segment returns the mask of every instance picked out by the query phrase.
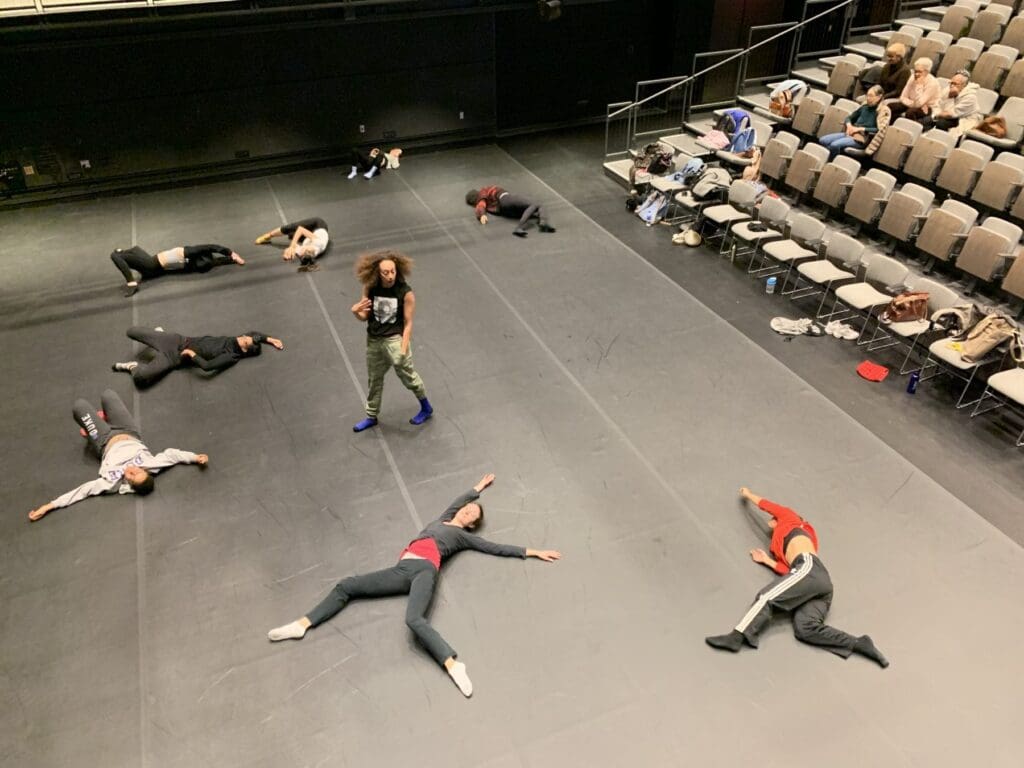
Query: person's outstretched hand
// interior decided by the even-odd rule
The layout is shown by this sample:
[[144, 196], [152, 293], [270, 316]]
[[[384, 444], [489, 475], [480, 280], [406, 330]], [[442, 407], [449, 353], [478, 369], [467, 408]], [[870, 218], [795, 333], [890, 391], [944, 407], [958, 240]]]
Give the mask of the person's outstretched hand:
[[750, 551], [750, 557], [754, 562], [770, 566], [774, 566], [774, 561], [767, 552], [762, 549], [754, 549]]
[[533, 550], [531, 549], [527, 551], [527, 557], [535, 557], [546, 562], [553, 562], [561, 558], [561, 552], [554, 550]]
[[196, 459], [196, 463], [201, 466], [208, 466], [209, 458], [207, 454], [198, 454]]
[[486, 225], [488, 222], [488, 218], [486, 214], [481, 216], [480, 216], [479, 220], [481, 225]]
[[266, 341], [277, 350], [282, 350], [284, 347], [283, 342], [277, 338], [269, 337]]
[[483, 476], [479, 482], [474, 486], [474, 490], [479, 493], [481, 492], [493, 483], [495, 479], [495, 475], [492, 472]]

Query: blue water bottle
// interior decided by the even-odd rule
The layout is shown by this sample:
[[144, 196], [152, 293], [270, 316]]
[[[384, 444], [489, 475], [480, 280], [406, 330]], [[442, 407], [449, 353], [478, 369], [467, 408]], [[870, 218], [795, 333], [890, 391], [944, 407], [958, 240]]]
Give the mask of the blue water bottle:
[[920, 371], [915, 371], [910, 374], [906, 388], [906, 392], [910, 394], [916, 394], [917, 389], [920, 378]]
[[777, 282], [777, 278], [773, 276], [767, 279], [766, 284], [766, 294], [774, 294]]

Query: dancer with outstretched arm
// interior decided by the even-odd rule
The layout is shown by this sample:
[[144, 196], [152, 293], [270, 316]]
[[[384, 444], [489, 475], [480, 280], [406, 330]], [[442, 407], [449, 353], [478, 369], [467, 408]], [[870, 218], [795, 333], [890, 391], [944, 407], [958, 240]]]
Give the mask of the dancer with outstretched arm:
[[153, 476], [163, 469], [179, 464], [197, 464], [204, 467], [209, 463], [207, 455], [171, 448], [154, 455], [142, 441], [138, 428], [128, 409], [116, 392], [108, 389], [101, 395], [102, 415], [85, 399], [78, 399], [73, 406], [73, 417], [80, 427], [92, 450], [100, 460], [99, 478], [85, 483], [30, 512], [29, 519], [35, 522], [54, 509], [66, 507], [92, 496], [112, 493], [147, 495], [154, 489]]
[[885, 668], [889, 663], [867, 635], [856, 637], [834, 628], [825, 623], [833, 595], [833, 586], [828, 572], [818, 555], [818, 540], [814, 528], [792, 510], [761, 497], [744, 487], [740, 489], [741, 497], [772, 517], [766, 522], [771, 532], [770, 554], [756, 548], [749, 553], [753, 561], [771, 568], [778, 576], [759, 592], [752, 606], [732, 631], [725, 635], [707, 637], [705, 642], [717, 649], [738, 652], [744, 644], [757, 649], [759, 635], [768, 624], [774, 610], [791, 611], [795, 637], [803, 642], [824, 648], [845, 659], [854, 653], [865, 656]]
[[302, 638], [310, 628], [316, 627], [336, 615], [353, 599], [381, 597], [408, 594], [406, 624], [439, 665], [443, 666], [463, 694], [468, 697], [472, 695], [473, 688], [464, 663], [456, 660], [457, 653], [430, 624], [426, 617], [436, 586], [442, 562], [458, 552], [468, 549], [502, 557], [535, 558], [550, 562], [560, 559], [561, 553], [553, 550], [537, 550], [512, 545], [496, 544], [471, 533], [483, 521], [483, 507], [477, 501], [480, 495], [495, 479], [494, 474], [486, 474], [472, 489], [458, 497], [439, 518], [425, 527], [401, 553], [397, 564], [389, 568], [367, 574], [348, 577], [339, 582], [322, 602], [300, 619], [272, 630], [267, 634], [271, 641]]

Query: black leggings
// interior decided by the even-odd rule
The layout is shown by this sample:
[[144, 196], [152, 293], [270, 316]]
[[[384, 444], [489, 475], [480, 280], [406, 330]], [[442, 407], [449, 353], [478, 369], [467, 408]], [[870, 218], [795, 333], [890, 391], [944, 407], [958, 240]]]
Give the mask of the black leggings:
[[131, 414], [122, 400], [112, 389], [106, 389], [101, 396], [101, 406], [107, 419], [100, 418], [94, 406], [84, 399], [80, 398], [74, 402], [73, 415], [75, 420], [85, 431], [90, 448], [101, 458], [105, 446], [114, 435], [128, 433], [140, 439], [138, 428]]
[[759, 634], [769, 622], [774, 610], [792, 611], [794, 634], [798, 640], [824, 648], [844, 658], [850, 657], [858, 638], [825, 623], [833, 597], [833, 586], [827, 569], [816, 555], [804, 554], [794, 559], [790, 573], [777, 577], [758, 593], [754, 603], [736, 627], [752, 647], [757, 647]]
[[110, 258], [128, 283], [135, 280], [132, 270], [139, 272], [144, 280], [163, 274], [164, 271], [157, 258], [137, 246], [125, 250], [117, 249], [110, 254]]
[[519, 218], [519, 227], [524, 228], [531, 218], [537, 218], [543, 221], [544, 217], [541, 207], [513, 193], [505, 193], [498, 201], [498, 214], [503, 217], [514, 218]]
[[438, 664], [442, 665], [446, 659], [456, 656], [456, 653], [426, 619], [438, 577], [438, 571], [430, 561], [417, 558], [401, 559], [394, 567], [367, 574], [348, 577], [337, 583], [329, 595], [306, 616], [314, 627], [328, 620], [342, 610], [351, 599], [380, 597], [409, 594], [406, 612], [406, 624]]
[[374, 159], [370, 157], [369, 152], [355, 148], [351, 150], [350, 157], [351, 165], [357, 168], [359, 172], [365, 172], [370, 170], [371, 168], [376, 167], [380, 170], [384, 170], [386, 166], [385, 152], [380, 151]]
[[[146, 252], [138, 246], [125, 250], [117, 249], [109, 255], [127, 282], [134, 282], [133, 270], [139, 272], [143, 279], [148, 279], [167, 273], [158, 258]], [[204, 244], [193, 246], [183, 246], [185, 263], [183, 269], [176, 271], [191, 272], [205, 272], [214, 267], [233, 263], [230, 249], [216, 244]]]
[[126, 336], [151, 348], [136, 356], [139, 363], [131, 373], [134, 382], [140, 386], [146, 386], [154, 383], [171, 371], [182, 364], [181, 352], [187, 340], [179, 334], [160, 331], [136, 326], [128, 329]]
[[312, 232], [318, 229], [328, 229], [326, 222], [322, 219], [318, 217], [311, 217], [283, 225], [280, 229], [283, 235], [290, 237], [294, 236], [299, 227], [304, 228]]

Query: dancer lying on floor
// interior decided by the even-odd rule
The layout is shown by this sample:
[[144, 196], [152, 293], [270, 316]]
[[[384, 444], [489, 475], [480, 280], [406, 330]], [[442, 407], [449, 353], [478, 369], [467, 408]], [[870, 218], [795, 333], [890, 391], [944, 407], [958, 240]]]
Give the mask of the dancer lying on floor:
[[112, 390], [107, 389], [101, 396], [103, 416], [86, 400], [78, 399], [73, 406], [73, 417], [83, 431], [90, 447], [100, 460], [99, 479], [85, 483], [30, 512], [29, 519], [34, 522], [55, 509], [69, 506], [90, 496], [110, 493], [148, 495], [154, 488], [153, 476], [162, 469], [181, 463], [207, 465], [208, 455], [170, 448], [153, 455], [142, 441], [137, 425], [121, 398]]
[[258, 356], [261, 351], [261, 344], [268, 344], [279, 350], [284, 349], [281, 340], [253, 330], [239, 336], [203, 336], [189, 337], [165, 331], [161, 328], [151, 329], [135, 326], [125, 332], [128, 337], [145, 345], [148, 349], [142, 350], [133, 361], [113, 363], [112, 370], [130, 373], [136, 385], [147, 386], [156, 382], [172, 370], [187, 365], [193, 365], [207, 372], [215, 372], [228, 368], [244, 358]]
[[359, 173], [363, 174], [364, 178], [370, 179], [376, 174], [389, 169], [397, 169], [400, 165], [400, 160], [403, 150], [399, 148], [394, 148], [385, 153], [379, 147], [373, 147], [367, 152], [354, 147], [350, 152], [351, 164], [351, 170], [347, 178], [352, 179]]
[[256, 245], [268, 244], [274, 237], [287, 236], [291, 240], [282, 255], [283, 260], [288, 261], [298, 258], [301, 265], [298, 271], [314, 271], [319, 268], [315, 261], [327, 250], [329, 243], [328, 226], [324, 220], [317, 216], [287, 224], [263, 234], [254, 241]]
[[[125, 250], [117, 249], [110, 254], [111, 259], [125, 279], [124, 293], [126, 297], [136, 294], [140, 279], [149, 279], [170, 273], [181, 272], [206, 272], [217, 266], [232, 264], [244, 265], [245, 261], [240, 255], [225, 246], [214, 244], [204, 244], [193, 246], [181, 246], [162, 251], [153, 256], [137, 246]], [[132, 271], [142, 276], [138, 280]]]
[[791, 611], [795, 635], [798, 640], [824, 648], [845, 659], [855, 652], [873, 660], [884, 668], [890, 664], [867, 635], [855, 637], [824, 623], [833, 598], [833, 586], [828, 572], [817, 553], [817, 537], [814, 528], [792, 510], [762, 498], [744, 487], [740, 489], [740, 496], [771, 516], [767, 524], [771, 532], [770, 555], [760, 548], [750, 551], [751, 559], [770, 568], [780, 575], [759, 592], [752, 606], [729, 634], [705, 638], [708, 644], [719, 649], [738, 652], [744, 643], [754, 648], [758, 648], [758, 636], [770, 621], [773, 609]]
[[547, 220], [540, 205], [529, 201], [524, 197], [509, 192], [498, 186], [489, 186], [481, 189], [468, 191], [465, 198], [467, 204], [474, 207], [476, 217], [483, 226], [488, 223], [488, 213], [519, 220], [513, 234], [520, 237], [527, 237], [526, 225], [535, 217], [538, 221], [538, 229], [542, 232], [553, 234], [556, 230]]
[[551, 563], [561, 557], [558, 551], [529, 549], [518, 546], [495, 544], [471, 533], [483, 520], [483, 508], [477, 501], [481, 492], [494, 481], [495, 475], [487, 474], [471, 490], [458, 497], [438, 519], [425, 527], [401, 553], [397, 564], [387, 569], [343, 579], [321, 603], [300, 619], [272, 630], [267, 634], [271, 641], [302, 638], [308, 629], [319, 625], [336, 615], [353, 599], [370, 598], [407, 594], [406, 624], [438, 664], [443, 666], [464, 695], [470, 697], [473, 689], [464, 663], [456, 660], [457, 654], [430, 624], [426, 617], [437, 583], [442, 561], [463, 550], [470, 549], [497, 556], [526, 558], [534, 557]]

